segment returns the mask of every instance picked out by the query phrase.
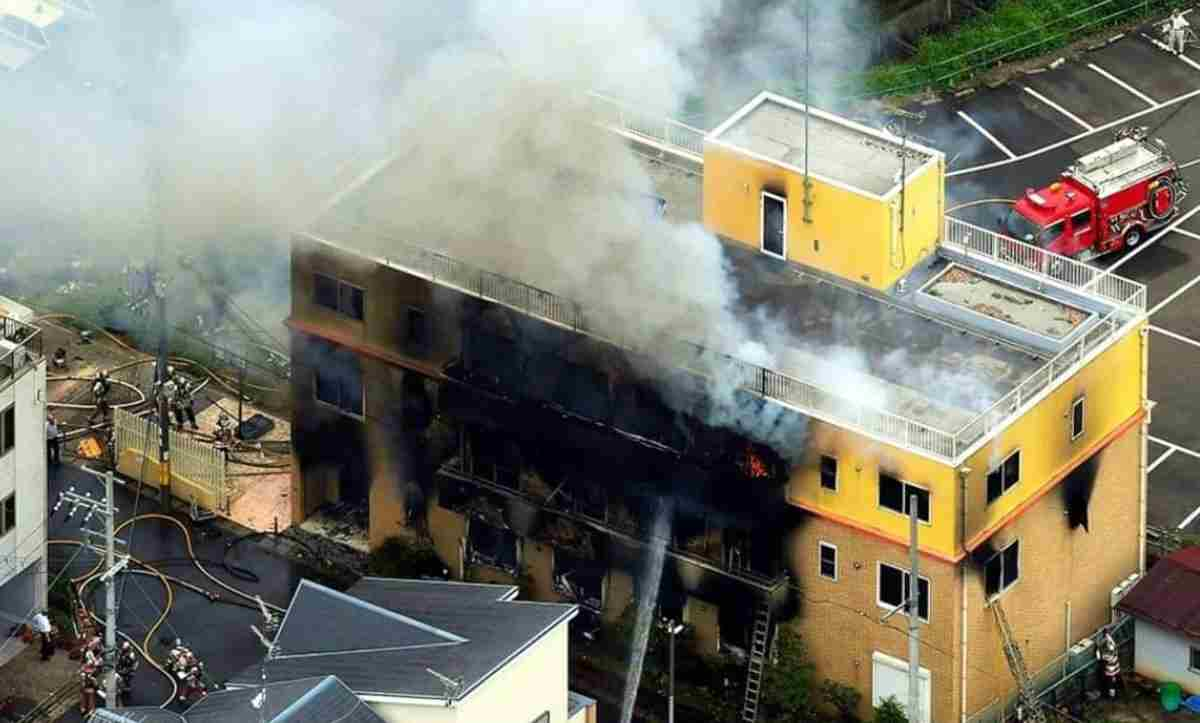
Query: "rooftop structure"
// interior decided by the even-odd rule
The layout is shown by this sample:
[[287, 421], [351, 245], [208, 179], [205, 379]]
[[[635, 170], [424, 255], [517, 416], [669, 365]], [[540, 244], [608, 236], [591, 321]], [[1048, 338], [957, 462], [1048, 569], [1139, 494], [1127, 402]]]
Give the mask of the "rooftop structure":
[[[941, 460], [958, 460], [979, 446], [1027, 403], [1061, 379], [1145, 309], [1143, 286], [953, 219], [946, 219], [942, 246], [891, 293], [876, 292], [796, 263], [784, 263], [722, 238], [746, 314], [766, 308], [792, 331], [792, 344], [781, 347], [777, 338], [762, 338], [776, 359], [770, 370], [719, 354], [726, 372], [745, 390], [814, 417], [854, 429]], [[470, 259], [446, 256], [392, 223], [394, 202], [387, 193], [390, 175], [408, 173], [399, 163], [384, 166], [320, 220], [307, 237], [471, 295], [492, 300], [536, 317], [644, 353], [611, 329], [598, 329], [586, 310], [559, 295], [472, 265]], [[685, 158], [660, 160], [646, 147], [640, 157], [671, 222], [699, 221], [702, 166]], [[952, 266], [983, 282], [987, 298], [956, 297], [943, 274]], [[657, 349], [675, 359], [694, 358], [699, 348], [684, 339]], [[828, 121], [828, 132], [880, 141], [878, 133]], [[762, 98], [743, 112], [746, 119], [758, 108], [787, 116], [794, 108]], [[735, 130], [740, 120], [736, 116], [726, 125]]]
[[1151, 568], [1144, 578], [1138, 581], [1118, 605], [1119, 610], [1150, 622], [1165, 629], [1177, 632], [1193, 638], [1200, 638], [1200, 548], [1191, 547], [1179, 550], [1162, 559]]
[[[901, 143], [893, 136], [811, 107], [806, 114], [804, 105], [774, 94], [762, 93], [709, 134], [706, 140], [798, 172], [803, 173], [806, 136], [809, 144], [808, 171], [812, 177], [877, 197], [886, 197], [900, 189]], [[935, 161], [936, 152], [910, 142], [906, 144], [909, 176], [916, 174], [924, 165]]]
[[0, 389], [6, 386], [35, 364], [42, 356], [42, 338], [38, 328], [9, 316], [0, 316]]

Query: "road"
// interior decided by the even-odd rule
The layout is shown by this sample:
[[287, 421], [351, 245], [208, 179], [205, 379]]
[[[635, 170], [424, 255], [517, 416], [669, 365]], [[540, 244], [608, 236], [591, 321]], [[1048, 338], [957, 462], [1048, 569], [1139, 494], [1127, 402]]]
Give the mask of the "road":
[[[264, 650], [250, 629], [251, 624], [262, 626], [262, 615], [253, 609], [210, 600], [175, 584], [173, 604], [163, 625], [150, 639], [150, 648], [161, 658], [165, 652], [162, 642], [182, 638], [204, 661], [211, 679], [219, 682], [261, 660]], [[249, 540], [236, 546], [229, 554], [229, 563], [254, 572], [260, 579], [258, 583], [237, 579], [221, 567], [226, 543], [234, 539], [229, 532], [205, 536], [199, 525], [192, 533], [196, 553], [210, 573], [223, 581], [250, 594], [259, 594], [268, 602], [285, 608], [301, 576], [312, 574], [269, 549], [273, 543]], [[220, 594], [225, 600], [240, 600], [205, 578], [188, 557], [184, 537], [177, 526], [158, 520], [139, 520], [121, 534], [135, 558], [153, 564], [165, 573]], [[166, 596], [161, 582], [153, 576], [125, 575], [118, 579], [119, 630], [142, 642], [163, 610]], [[135, 679], [134, 705], [161, 705], [172, 692], [166, 679], [143, 661]], [[61, 490], [74, 486], [77, 492], [102, 496], [102, 483], [94, 477], [67, 465], [53, 469], [48, 498], [53, 501]], [[149, 497], [137, 502], [131, 490], [119, 485], [117, 491], [118, 523], [131, 518], [136, 505], [139, 513], [157, 512], [157, 501]], [[65, 505], [51, 520], [50, 539], [82, 540], [80, 525], [81, 513], [67, 522]], [[51, 575], [56, 574], [78, 548], [64, 545], [51, 545]], [[74, 560], [69, 575], [83, 575], [95, 565], [99, 557], [87, 550]], [[89, 586], [91, 603], [103, 615], [103, 587]], [[62, 721], [81, 720], [76, 707]], [[99, 518], [93, 518], [89, 526], [102, 530]], [[176, 515], [187, 527], [193, 528], [185, 515]]]
[[[1151, 331], [1149, 397], [1159, 402], [1152, 412], [1148, 504], [1148, 524], [1200, 533], [1200, 487], [1191, 476], [1200, 457], [1200, 385], [1196, 384], [1200, 349], [1200, 221], [1200, 97], [1200, 49], [1192, 47], [1181, 58], [1169, 54], [1155, 41], [1152, 28], [1144, 28], [1127, 33], [1079, 57], [1015, 79], [1003, 85], [933, 105], [912, 107], [927, 112], [927, 119], [914, 131], [946, 151], [950, 161], [949, 206], [980, 199], [1018, 197], [1026, 188], [1047, 184], [1075, 158], [1111, 142], [1113, 130], [1128, 125], [1145, 125], [1166, 142], [1194, 190], [1169, 229], [1119, 257], [1104, 259], [1101, 265], [1148, 286]], [[956, 211], [955, 215], [992, 226], [1000, 206], [982, 206]]]

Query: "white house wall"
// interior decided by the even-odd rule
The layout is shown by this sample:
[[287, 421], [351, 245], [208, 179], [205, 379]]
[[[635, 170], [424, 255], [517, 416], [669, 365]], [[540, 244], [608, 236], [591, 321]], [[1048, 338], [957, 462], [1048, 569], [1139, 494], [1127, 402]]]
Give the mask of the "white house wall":
[[[34, 584], [36, 605], [44, 607], [46, 600], [46, 582], [44, 561], [46, 557], [47, 475], [45, 437], [45, 384], [46, 370], [44, 360], [0, 391], [0, 411], [15, 405], [15, 447], [0, 459], [0, 501], [16, 491], [17, 528], [0, 539], [0, 600], [4, 585], [36, 563], [38, 567]], [[26, 617], [29, 610], [8, 611], [10, 616]]]
[[1200, 640], [1193, 640], [1139, 619], [1136, 621], [1135, 638], [1135, 671], [1155, 681], [1173, 681], [1190, 693], [1200, 693], [1200, 675], [1189, 670], [1189, 648], [1193, 645], [1200, 647]]

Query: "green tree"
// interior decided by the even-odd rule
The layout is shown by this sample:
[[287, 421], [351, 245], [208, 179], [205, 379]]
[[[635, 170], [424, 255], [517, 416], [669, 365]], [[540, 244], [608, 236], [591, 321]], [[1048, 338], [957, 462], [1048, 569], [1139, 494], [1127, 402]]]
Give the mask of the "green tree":
[[817, 719], [814, 672], [813, 664], [808, 660], [806, 648], [800, 636], [788, 627], [780, 626], [777, 631], [778, 661], [766, 666], [763, 690], [760, 704], [763, 709], [760, 719], [789, 723], [811, 721]]
[[898, 701], [893, 697], [889, 697], [880, 703], [875, 709], [874, 723], [908, 723], [908, 719], [904, 709]]
[[844, 723], [857, 723], [858, 719], [857, 712], [862, 697], [861, 693], [850, 686], [832, 680], [826, 679], [821, 687], [821, 694], [827, 704], [836, 711], [838, 720]]

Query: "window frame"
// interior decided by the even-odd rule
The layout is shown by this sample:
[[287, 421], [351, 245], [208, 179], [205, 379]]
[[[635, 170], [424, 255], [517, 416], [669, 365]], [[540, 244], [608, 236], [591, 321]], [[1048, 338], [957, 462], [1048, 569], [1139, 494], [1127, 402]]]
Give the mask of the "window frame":
[[[1072, 401], [1069, 413], [1069, 420], [1071, 437], [1069, 438], [1073, 442], [1080, 438], [1084, 433], [1086, 429], [1086, 407], [1085, 405], [1086, 395], [1081, 395]], [[1079, 428], [1077, 432], [1075, 426], [1076, 410], [1079, 409]]]
[[[911, 487], [924, 493], [927, 497], [928, 519], [922, 518], [918, 509], [918, 521], [920, 525], [932, 526], [932, 493], [929, 488], [885, 472], [878, 472], [879, 480], [877, 484], [877, 506], [882, 509], [906, 518], [909, 516], [907, 509], [909, 495], [907, 488]], [[897, 510], [882, 503], [882, 484], [884, 476], [901, 483], [902, 493], [902, 505], [903, 511]]]
[[1189, 648], [1189, 662], [1188, 671], [1195, 673], [1200, 674], [1200, 646], [1190, 645]]
[[[839, 579], [838, 560], [838, 549], [836, 545], [823, 541], [819, 541], [818, 546], [818, 576], [836, 583]], [[832, 575], [825, 575], [823, 567], [825, 561], [821, 555], [827, 549], [832, 551], [833, 555], [832, 565], [833, 569]]]
[[[5, 497], [0, 498], [0, 540], [11, 532], [15, 531], [17, 526], [16, 495], [15, 490]], [[11, 503], [13, 511], [12, 517], [13, 517], [11, 526], [7, 525], [8, 519], [7, 509]]]
[[360, 412], [355, 412], [345, 408], [341, 403], [341, 388], [339, 384], [338, 388], [339, 402], [335, 403], [321, 399], [318, 395], [318, 378], [319, 370], [314, 368], [312, 374], [313, 401], [323, 407], [360, 421], [365, 420], [366, 402], [366, 381], [361, 379], [362, 371], [360, 366]]
[[[760, 193], [760, 252], [777, 259], [787, 260], [788, 232], [788, 198], [763, 189]], [[765, 210], [767, 198], [780, 202], [782, 206], [782, 254], [767, 250], [765, 233], [766, 227], [766, 214]]]
[[[995, 467], [988, 471], [985, 481], [987, 487], [985, 491], [986, 501], [988, 505], [1003, 497], [1020, 482], [1022, 475], [1022, 461], [1020, 455], [1022, 449], [1018, 447], [1005, 456]], [[1005, 471], [1008, 461], [1014, 456], [1018, 456], [1016, 479], [1009, 484]], [[991, 476], [996, 473], [1000, 473], [1000, 492], [993, 498], [990, 490]]]
[[15, 415], [16, 405], [14, 403], [0, 410], [0, 458], [5, 456], [16, 448], [16, 426]]
[[[314, 281], [312, 299], [315, 306], [356, 321], [365, 321], [365, 300], [366, 288], [344, 280], [334, 275], [313, 270]], [[334, 305], [330, 306], [317, 300], [317, 281], [318, 277], [332, 281], [334, 285]], [[359, 314], [352, 313], [352, 303], [343, 304], [343, 297], [348, 289], [352, 298], [354, 290], [360, 293], [362, 301], [362, 308]]]
[[[883, 568], [887, 567], [902, 573], [902, 580], [901, 590], [903, 595], [904, 580], [908, 578], [911, 591], [911, 572], [907, 569], [887, 562], [877, 561], [877, 573], [876, 590], [877, 606], [888, 611], [896, 610], [897, 614], [907, 616], [903, 600], [897, 605], [890, 604], [882, 599], [882, 576]], [[932, 617], [932, 583], [929, 578], [918, 574], [918, 620], [928, 625]], [[926, 616], [920, 616], [920, 582], [926, 583]]]
[[[998, 599], [1020, 582], [1021, 578], [1022, 559], [1020, 547], [1020, 540], [1018, 537], [999, 550], [984, 563], [984, 574], [985, 598], [990, 603]], [[1015, 545], [1017, 549], [1016, 557], [1017, 565], [1017, 572], [1016, 577], [1011, 583], [1005, 584], [1005, 573], [1004, 554]], [[1000, 568], [1000, 588], [996, 593], [987, 592], [988, 568], [993, 562], [999, 560]]]
[[[1075, 213], [1071, 217], [1071, 222], [1074, 234], [1078, 234], [1086, 231], [1090, 231], [1093, 225], [1093, 215], [1091, 207], [1089, 207]], [[1078, 218], [1085, 214], [1087, 215], [1087, 225], [1082, 227], [1078, 226]]]
[[[818, 463], [819, 483], [820, 488], [832, 492], [837, 492], [839, 489], [840, 460], [836, 456], [827, 454], [820, 454]], [[832, 487], [825, 484], [825, 469], [824, 465], [826, 460], [832, 460], [833, 464], [833, 468]]]

